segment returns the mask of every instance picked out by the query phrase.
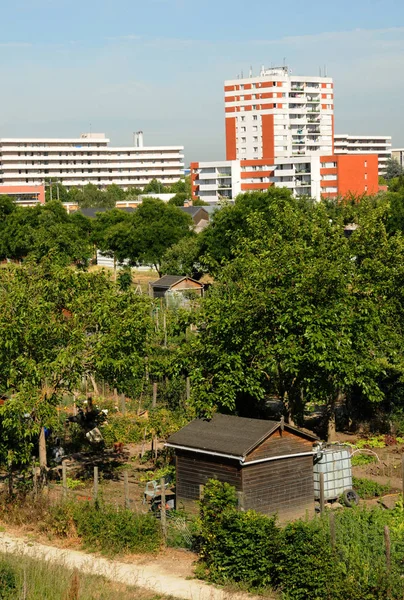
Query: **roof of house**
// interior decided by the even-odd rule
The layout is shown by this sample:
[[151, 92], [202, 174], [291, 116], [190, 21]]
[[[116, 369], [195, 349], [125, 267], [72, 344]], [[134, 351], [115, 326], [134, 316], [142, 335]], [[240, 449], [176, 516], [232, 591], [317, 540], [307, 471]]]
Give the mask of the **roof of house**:
[[[86, 217], [91, 218], [95, 218], [97, 213], [103, 213], [108, 211], [112, 209], [106, 208], [100, 208], [94, 207], [92, 208], [83, 208], [78, 210], [77, 213], [79, 213]], [[117, 207], [117, 210], [123, 211], [124, 212], [131, 213], [135, 211], [135, 209], [131, 207]]]
[[190, 206], [186, 207], [182, 206], [183, 207], [178, 207], [184, 212], [185, 212], [193, 217], [200, 211], [202, 210], [206, 212], [207, 212], [204, 206]]
[[[188, 448], [193, 451], [197, 450], [221, 454], [239, 459], [243, 458], [281, 426], [281, 422], [277, 421], [245, 418], [220, 414], [216, 413], [211, 420], [196, 419], [171, 436], [168, 440], [168, 445], [176, 447]], [[317, 440], [316, 436], [284, 424], [284, 428], [304, 437]]]
[[190, 280], [201, 285], [201, 286], [204, 284], [201, 284], [195, 280], [189, 277], [185, 276], [164, 275], [164, 276], [150, 284], [153, 287], [165, 288], [169, 288], [174, 285], [184, 280]]

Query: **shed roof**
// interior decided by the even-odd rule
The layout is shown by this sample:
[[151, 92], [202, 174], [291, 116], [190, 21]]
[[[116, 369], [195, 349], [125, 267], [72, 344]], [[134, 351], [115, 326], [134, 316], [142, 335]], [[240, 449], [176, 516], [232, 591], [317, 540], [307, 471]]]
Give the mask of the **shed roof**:
[[[211, 420], [196, 419], [169, 438], [167, 444], [176, 447], [188, 448], [193, 451], [210, 452], [236, 458], [241, 460], [270, 435], [281, 426], [281, 422], [277, 421], [245, 418], [220, 414], [216, 413]], [[285, 429], [295, 432], [303, 437], [317, 440], [316, 436], [286, 425]]]
[[165, 288], [169, 289], [172, 286], [184, 280], [190, 280], [203, 286], [203, 284], [201, 284], [195, 280], [189, 277], [185, 276], [164, 275], [164, 276], [150, 284], [153, 287]]

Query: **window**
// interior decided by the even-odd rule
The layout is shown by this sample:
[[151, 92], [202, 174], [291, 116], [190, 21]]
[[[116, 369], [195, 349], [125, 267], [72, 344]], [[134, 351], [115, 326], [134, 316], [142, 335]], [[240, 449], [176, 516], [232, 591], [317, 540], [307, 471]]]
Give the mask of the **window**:
[[240, 96], [239, 99], [240, 101], [244, 101], [245, 97], [244, 99], [244, 96]]
[[241, 153], [244, 154], [246, 153], [246, 148], [244, 147], [245, 148], [241, 148]]
[[256, 152], [258, 152], [258, 147], [254, 147], [253, 151]]
[[364, 177], [365, 179], [366, 181], [368, 177], [367, 173], [366, 172]]
[[244, 126], [242, 127], [241, 128], [241, 132], [246, 132], [246, 127]]
[[242, 137], [241, 140], [242, 143], [246, 143], [246, 137]]
[[367, 161], [365, 161], [364, 164], [365, 168], [367, 168]]
[[256, 89], [256, 87], [257, 87], [255, 83], [252, 84], [252, 89]]
[[244, 84], [241, 84], [240, 86], [240, 90], [244, 90]]
[[257, 121], [258, 120], [258, 116], [256, 115], [254, 115], [253, 118], [254, 121]]
[[257, 126], [253, 126], [253, 132], [257, 132], [258, 131], [258, 127]]
[[253, 136], [253, 140], [254, 142], [258, 142], [258, 137], [257, 136]]
[[337, 167], [337, 163], [335, 162], [332, 162], [328, 163], [321, 163], [321, 167], [324, 168], [335, 168]]
[[252, 105], [252, 109], [255, 110], [257, 109], [257, 105]]
[[241, 116], [241, 121], [244, 122], [245, 120], [245, 116]]

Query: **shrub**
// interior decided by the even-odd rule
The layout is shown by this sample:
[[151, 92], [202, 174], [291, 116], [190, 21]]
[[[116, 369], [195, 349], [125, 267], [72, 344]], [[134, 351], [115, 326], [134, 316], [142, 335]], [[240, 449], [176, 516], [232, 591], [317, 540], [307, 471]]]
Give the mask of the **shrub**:
[[[206, 486], [204, 498], [201, 502], [200, 523], [201, 531], [200, 562], [198, 574], [214, 582], [221, 583], [235, 582], [251, 589], [274, 587], [281, 590], [283, 600], [402, 600], [404, 593], [403, 567], [404, 563], [404, 511], [402, 503], [394, 511], [385, 511], [377, 507], [370, 509], [357, 508], [335, 513], [336, 545], [332, 548], [328, 513], [310, 521], [295, 521], [282, 529], [277, 527], [274, 519], [249, 511], [244, 513], [237, 511], [235, 490], [230, 485], [211, 480]], [[390, 528], [391, 540], [391, 571], [387, 572], [384, 536], [384, 528], [387, 524]]]
[[0, 562], [0, 600], [7, 600], [13, 598], [15, 594], [17, 586], [15, 573], [13, 568], [4, 561], [2, 559]]
[[234, 488], [227, 484], [223, 484], [216, 481], [209, 481], [205, 487], [203, 500], [201, 502], [201, 518], [202, 524], [200, 540], [201, 545], [200, 552], [211, 580], [218, 583], [236, 582], [245, 583], [254, 588], [259, 588], [267, 586], [273, 583], [273, 576], [279, 539], [279, 530], [275, 523], [275, 518], [269, 518], [253, 511], [237, 512], [237, 500]]
[[330, 597], [330, 592], [333, 586], [333, 581], [338, 575], [334, 558], [330, 544], [329, 533], [323, 521], [315, 521], [309, 522], [297, 521], [286, 526], [283, 531], [277, 559], [277, 575], [278, 583], [283, 591], [284, 598], [296, 600], [322, 600]]
[[387, 493], [391, 490], [391, 486], [389, 484], [383, 485], [371, 480], [364, 478], [359, 478], [353, 477], [353, 487], [360, 497], [364, 499], [373, 498], [382, 496]]
[[137, 443], [141, 441], [143, 436], [143, 430], [133, 418], [124, 415], [116, 414], [108, 417], [108, 421], [100, 427], [102, 434], [107, 445], [111, 445], [116, 442], [131, 443]]
[[81, 538], [85, 546], [91, 550], [98, 550], [111, 554], [115, 554], [127, 552], [136, 552], [147, 553], [157, 551], [161, 544], [161, 536], [159, 523], [153, 515], [147, 514], [139, 514], [122, 508], [118, 508], [100, 503], [88, 503], [66, 502], [51, 509], [51, 520], [50, 524], [54, 532], [60, 536], [65, 537], [74, 532]]

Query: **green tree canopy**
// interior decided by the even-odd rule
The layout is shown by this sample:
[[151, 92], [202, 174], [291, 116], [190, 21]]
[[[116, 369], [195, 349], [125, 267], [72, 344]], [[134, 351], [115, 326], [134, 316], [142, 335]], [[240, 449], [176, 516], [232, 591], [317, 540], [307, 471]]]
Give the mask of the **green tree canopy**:
[[389, 158], [386, 162], [386, 169], [384, 177], [388, 181], [399, 176], [404, 174], [403, 168], [401, 166], [397, 160], [393, 158]]

